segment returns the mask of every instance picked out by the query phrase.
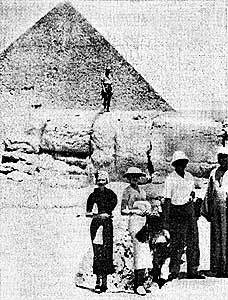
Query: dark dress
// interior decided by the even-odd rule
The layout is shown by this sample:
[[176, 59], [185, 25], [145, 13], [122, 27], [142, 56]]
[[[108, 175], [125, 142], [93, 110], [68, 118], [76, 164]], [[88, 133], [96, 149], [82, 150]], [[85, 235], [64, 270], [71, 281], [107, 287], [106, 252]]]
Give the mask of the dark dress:
[[[117, 197], [115, 193], [111, 190], [105, 187], [103, 192], [97, 188], [91, 193], [87, 201], [87, 206], [86, 211], [91, 213], [95, 202], [98, 209], [98, 215], [93, 218], [91, 223], [90, 230], [91, 240], [92, 240], [94, 256], [93, 261], [93, 273], [98, 275], [107, 274], [111, 274], [114, 272], [113, 259], [113, 231], [112, 212], [117, 204]], [[94, 243], [94, 241], [97, 231], [100, 226], [103, 226], [103, 243], [102, 245]], [[106, 218], [100, 218], [99, 215], [103, 213], [106, 213], [110, 216]]]
[[202, 207], [202, 215], [210, 222], [211, 226], [210, 235], [211, 235], [210, 242], [210, 268], [213, 273], [220, 277], [228, 277], [228, 199], [227, 195], [228, 187], [228, 171], [226, 171], [221, 179], [221, 181], [216, 178], [216, 173], [218, 168], [213, 169], [209, 178], [207, 190]]

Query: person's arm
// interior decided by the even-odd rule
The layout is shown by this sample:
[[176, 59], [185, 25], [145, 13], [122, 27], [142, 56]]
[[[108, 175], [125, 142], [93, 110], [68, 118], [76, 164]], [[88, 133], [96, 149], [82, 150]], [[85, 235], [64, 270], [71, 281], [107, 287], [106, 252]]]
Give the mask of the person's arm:
[[165, 181], [164, 194], [164, 201], [162, 207], [163, 219], [163, 223], [164, 229], [169, 230], [170, 216], [171, 196], [172, 198], [172, 183], [170, 179], [170, 177], [167, 177]]
[[201, 214], [201, 208], [203, 200], [201, 198], [197, 197], [196, 198], [196, 194], [195, 190], [200, 188], [198, 182], [197, 182], [195, 177], [193, 177], [193, 181], [194, 181], [192, 192], [190, 194], [190, 200], [193, 201], [194, 208], [195, 212], [195, 216], [197, 220], [198, 220]]
[[90, 194], [87, 201], [86, 210], [86, 217], [93, 217], [93, 213], [92, 211], [94, 203], [94, 199], [93, 194]]
[[149, 148], [146, 153], [147, 157], [147, 166], [148, 174], [142, 179], [137, 183], [140, 185], [142, 185], [147, 184], [152, 182], [152, 176], [154, 172], [154, 167], [152, 162], [151, 159], [152, 144], [150, 141], [150, 144]]
[[147, 168], [150, 176], [152, 177], [152, 176], [154, 172], [154, 168], [151, 158], [152, 147], [152, 143], [150, 141], [150, 145], [149, 148], [146, 153], [147, 155]]
[[130, 196], [129, 198], [129, 194], [127, 190], [125, 189], [122, 196], [121, 207], [121, 215], [129, 215], [129, 210], [128, 203]]
[[110, 200], [109, 205], [110, 214], [111, 214], [113, 210], [114, 210], [116, 206], [118, 201], [117, 196], [111, 189], [110, 191], [110, 197], [109, 202]]
[[213, 179], [211, 175], [208, 182], [206, 193], [201, 207], [201, 215], [206, 218], [206, 219], [209, 223], [211, 220], [212, 211], [211, 206], [213, 191]]
[[163, 228], [167, 230], [169, 230], [170, 212], [171, 199], [169, 198], [165, 198], [162, 208], [163, 216]]

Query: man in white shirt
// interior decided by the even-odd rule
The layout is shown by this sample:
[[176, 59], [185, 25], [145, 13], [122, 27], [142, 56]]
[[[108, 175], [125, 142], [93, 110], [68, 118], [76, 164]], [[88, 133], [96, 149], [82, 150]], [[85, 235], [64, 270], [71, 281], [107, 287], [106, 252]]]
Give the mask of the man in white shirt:
[[189, 160], [183, 151], [176, 151], [173, 155], [171, 165], [176, 169], [166, 178], [164, 196], [165, 200], [163, 209], [165, 225], [166, 229], [170, 231], [170, 280], [177, 278], [180, 269], [181, 259], [185, 247], [186, 245], [187, 273], [187, 278], [192, 279], [202, 279], [205, 277], [197, 273], [198, 271], [200, 254], [199, 247], [199, 241], [197, 221], [195, 214], [193, 198], [194, 198], [194, 181], [193, 177], [190, 173], [185, 171], [187, 165]]

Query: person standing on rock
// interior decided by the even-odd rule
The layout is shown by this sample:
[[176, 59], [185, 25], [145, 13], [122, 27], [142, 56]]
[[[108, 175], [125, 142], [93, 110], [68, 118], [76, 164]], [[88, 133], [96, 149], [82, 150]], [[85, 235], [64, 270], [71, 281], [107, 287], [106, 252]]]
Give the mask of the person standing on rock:
[[110, 110], [110, 104], [113, 93], [112, 90], [112, 82], [113, 80], [111, 74], [111, 67], [109, 66], [107, 66], [105, 70], [105, 72], [101, 78], [101, 86], [102, 88], [101, 93], [103, 101], [104, 108], [104, 112], [106, 110], [108, 113]]
[[210, 269], [215, 276], [220, 277], [228, 277], [228, 210], [228, 148], [221, 146], [218, 150], [217, 155], [218, 163], [218, 167], [212, 170], [209, 178], [208, 185], [206, 193], [202, 207], [201, 214], [209, 221], [211, 226], [210, 253]]
[[[148, 203], [146, 200], [146, 194], [144, 190], [138, 185], [140, 178], [147, 175], [138, 168], [134, 167], [130, 167], [124, 175], [131, 184], [124, 190], [122, 198], [121, 207], [121, 215], [129, 215], [129, 220], [128, 227], [133, 243], [134, 270], [134, 292], [140, 295], [145, 295], [146, 291], [144, 287], [145, 276], [145, 272], [147, 268], [152, 268], [151, 254], [150, 252], [149, 241], [145, 242], [140, 242], [136, 237], [136, 235], [145, 224], [146, 222], [146, 215], [149, 215], [150, 213], [149, 207], [147, 207]], [[145, 207], [142, 209], [137, 208], [135, 205], [136, 202], [145, 203]]]
[[222, 146], [225, 147], [226, 145], [226, 143], [228, 139], [228, 135], [226, 129], [222, 129], [222, 135], [221, 133], [222, 142]]
[[[98, 171], [96, 175], [96, 183], [98, 187], [94, 189], [93, 193], [88, 197], [86, 211], [86, 217], [93, 217], [90, 228], [90, 232], [93, 248], [94, 255], [93, 262], [93, 272], [97, 277], [96, 281], [95, 292], [99, 293], [107, 291], [107, 275], [114, 273], [113, 256], [113, 231], [112, 212], [117, 204], [117, 197], [115, 193], [110, 189], [106, 188], [105, 186], [109, 181], [108, 173], [104, 171]], [[95, 204], [96, 204], [98, 213], [94, 215], [92, 211]]]
[[186, 245], [187, 271], [187, 278], [192, 279], [204, 279], [204, 277], [198, 273], [199, 262], [200, 256], [198, 231], [197, 218], [195, 214], [194, 203], [193, 201], [194, 195], [193, 191], [195, 186], [193, 177], [190, 173], [185, 171], [187, 165], [189, 160], [185, 153], [181, 151], [174, 152], [171, 164], [175, 169], [165, 180], [164, 203], [163, 211], [165, 223], [165, 228], [170, 232], [170, 274], [169, 279], [171, 280], [177, 278], [180, 270], [181, 258]]

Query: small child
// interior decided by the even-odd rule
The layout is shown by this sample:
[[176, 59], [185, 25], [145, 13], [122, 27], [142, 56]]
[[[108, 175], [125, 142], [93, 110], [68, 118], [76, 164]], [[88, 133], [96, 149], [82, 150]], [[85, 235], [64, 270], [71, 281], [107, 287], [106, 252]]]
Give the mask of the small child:
[[[145, 242], [149, 240], [149, 243], [152, 255], [153, 265], [153, 269], [149, 272], [153, 277], [153, 282], [156, 282], [160, 288], [168, 281], [169, 269], [169, 241], [170, 239], [169, 232], [163, 228], [163, 222], [161, 214], [161, 204], [160, 200], [154, 199], [151, 202], [150, 214], [147, 214], [147, 218], [146, 223], [142, 228], [136, 235], [136, 238], [141, 242]], [[134, 204], [135, 208], [143, 208], [141, 201], [136, 201]]]

